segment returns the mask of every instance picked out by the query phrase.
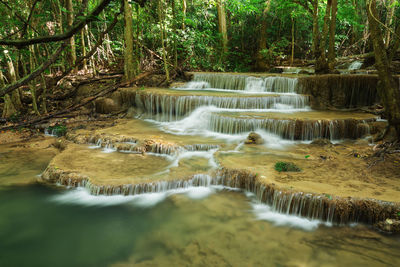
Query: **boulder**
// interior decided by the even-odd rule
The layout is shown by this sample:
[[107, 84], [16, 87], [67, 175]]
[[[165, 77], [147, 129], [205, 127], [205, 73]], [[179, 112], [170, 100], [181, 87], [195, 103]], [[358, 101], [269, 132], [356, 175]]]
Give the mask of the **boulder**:
[[375, 224], [374, 226], [378, 229], [384, 232], [395, 233], [400, 233], [400, 220], [392, 219], [386, 219], [385, 221], [381, 221]]
[[245, 144], [257, 144], [257, 145], [265, 143], [264, 142], [264, 141], [260, 135], [254, 132], [251, 132], [248, 136], [246, 142], [245, 140]]
[[333, 144], [329, 141], [331, 140], [320, 138], [318, 139], [316, 139], [311, 143], [312, 145], [325, 146]]
[[119, 109], [118, 105], [117, 105], [113, 99], [102, 97], [104, 98], [100, 98], [95, 101], [95, 109], [97, 113], [103, 114], [107, 114], [117, 112]]

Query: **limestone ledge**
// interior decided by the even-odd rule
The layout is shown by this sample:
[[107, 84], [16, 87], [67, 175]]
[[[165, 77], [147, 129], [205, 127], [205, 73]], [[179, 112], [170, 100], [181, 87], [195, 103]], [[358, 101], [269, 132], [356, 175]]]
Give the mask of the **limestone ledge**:
[[100, 147], [114, 149], [117, 151], [130, 152], [144, 153], [149, 152], [163, 154], [173, 154], [179, 150], [179, 146], [171, 142], [167, 142], [163, 140], [159, 139], [151, 139], [139, 140], [135, 138], [121, 135], [111, 135], [103, 133], [91, 135], [85, 134], [74, 133], [70, 133], [66, 135], [67, 140], [77, 144], [90, 144], [97, 145]]
[[300, 216], [338, 224], [345, 224], [354, 222], [358, 222], [373, 225], [381, 230], [394, 232], [399, 227], [387, 227], [387, 220], [397, 222], [400, 218], [400, 203], [396, 202], [389, 202], [368, 198], [361, 199], [348, 197], [348, 198], [339, 197], [327, 194], [320, 194], [301, 192], [291, 189], [283, 189], [272, 183], [268, 183], [264, 176], [258, 176], [249, 171], [236, 169], [221, 168], [208, 175], [203, 174], [190, 176], [185, 179], [169, 181], [157, 181], [145, 183], [131, 184], [96, 185], [90, 182], [90, 177], [81, 174], [75, 171], [65, 171], [50, 164], [42, 175], [43, 181], [49, 183], [72, 187], [85, 187], [92, 195], [131, 195], [155, 192], [161, 192], [173, 189], [190, 187], [191, 186], [203, 186], [220, 185], [245, 190], [254, 193], [259, 201], [269, 205], [278, 212]]

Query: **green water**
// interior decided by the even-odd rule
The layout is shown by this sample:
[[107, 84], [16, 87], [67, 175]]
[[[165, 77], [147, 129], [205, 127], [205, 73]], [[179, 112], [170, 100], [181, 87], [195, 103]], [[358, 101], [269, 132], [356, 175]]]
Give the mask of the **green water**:
[[[270, 222], [257, 220], [246, 195], [239, 192], [219, 192], [202, 199], [192, 199], [183, 194], [172, 195], [154, 206], [144, 207], [135, 205], [135, 200], [108, 206], [106, 200], [79, 200], [68, 195], [78, 191], [57, 189], [36, 185], [20, 187], [5, 187], [0, 192], [0, 266], [128, 266], [133, 264], [140, 266], [185, 266], [189, 265], [204, 266], [359, 266], [395, 266], [400, 264], [400, 237], [379, 234], [363, 226], [349, 227], [333, 227], [319, 226], [314, 232], [285, 226], [275, 226]], [[68, 196], [69, 202], [62, 196]]]
[[[253, 199], [240, 192], [201, 188], [183, 192], [172, 192], [168, 194], [154, 194], [137, 197], [110, 196], [96, 197], [88, 195], [84, 190], [68, 189], [35, 184], [15, 186], [4, 183], [0, 187], [0, 266], [175, 266], [400, 266], [400, 236], [384, 235], [361, 225], [350, 227], [330, 227], [323, 224], [318, 225], [291, 216], [287, 216], [256, 210]], [[48, 158], [21, 156], [7, 152], [0, 163], [0, 181], [5, 178], [9, 181], [32, 181], [43, 169]], [[268, 221], [260, 219], [266, 214]]]

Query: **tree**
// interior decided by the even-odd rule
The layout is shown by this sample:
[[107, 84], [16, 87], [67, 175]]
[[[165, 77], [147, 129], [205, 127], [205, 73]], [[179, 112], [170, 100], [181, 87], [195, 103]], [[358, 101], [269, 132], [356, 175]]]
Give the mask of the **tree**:
[[223, 62], [228, 51], [228, 40], [227, 27], [226, 20], [225, 5], [225, 1], [223, 0], [217, 0], [218, 23], [218, 29], [221, 36], [221, 45], [222, 47], [221, 56]]
[[124, 21], [125, 23], [124, 32], [124, 77], [125, 81], [129, 81], [133, 79], [136, 75], [136, 70], [134, 52], [134, 42], [133, 44], [134, 38], [133, 28], [132, 13], [132, 8], [128, 0], [124, 0]]
[[[376, 0], [367, 0], [367, 12], [370, 29], [371, 39], [372, 40], [375, 57], [375, 66], [378, 72], [380, 81], [377, 88], [381, 101], [385, 108], [385, 112], [390, 126], [396, 130], [397, 140], [400, 140], [400, 91], [390, 68], [391, 59], [390, 55], [385, 48], [384, 35], [380, 27], [381, 22], [380, 22], [376, 6]], [[398, 46], [391, 48], [397, 50]], [[396, 36], [396, 40], [400, 38], [399, 36]], [[400, 26], [396, 27], [400, 29]]]

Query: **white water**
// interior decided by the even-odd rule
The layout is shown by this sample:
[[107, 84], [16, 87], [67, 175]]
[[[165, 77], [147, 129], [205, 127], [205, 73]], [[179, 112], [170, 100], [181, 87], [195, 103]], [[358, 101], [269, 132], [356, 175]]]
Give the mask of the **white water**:
[[294, 78], [276, 76], [264, 77], [257, 77], [241, 75], [229, 74], [207, 73], [195, 73], [192, 81], [186, 84], [181, 88], [177, 88], [175, 89], [188, 90], [209, 90], [216, 91], [220, 90], [225, 91], [235, 91], [233, 92], [243, 91], [246, 93], [278, 93], [295, 94], [297, 89], [298, 79]]
[[264, 204], [256, 203], [252, 203], [253, 212], [258, 220], [263, 220], [268, 221], [278, 226], [286, 226], [303, 229], [303, 230], [310, 231], [317, 229], [319, 225], [323, 224], [327, 226], [331, 226], [332, 224], [323, 222], [319, 220], [313, 220], [288, 214], [280, 213], [275, 211], [269, 206]]
[[211, 194], [215, 193], [217, 191], [212, 187], [190, 187], [186, 188], [169, 190], [164, 192], [150, 193], [146, 193], [142, 194], [125, 196], [121, 195], [114, 195], [110, 196], [100, 195], [91, 195], [88, 190], [84, 188], [77, 188], [66, 192], [60, 195], [50, 198], [50, 200], [62, 204], [89, 206], [113, 206], [125, 204], [130, 204], [142, 207], [152, 207], [163, 201], [169, 196], [177, 194], [183, 194], [192, 199], [200, 199], [208, 197]]
[[348, 70], [359, 70], [363, 64], [363, 63], [359, 61], [356, 61], [352, 62], [348, 68]]
[[[101, 207], [123, 205], [132, 205], [144, 208], [150, 208], [166, 200], [167, 198], [177, 194], [184, 195], [191, 199], [203, 199], [221, 190], [240, 191], [239, 189], [222, 186], [201, 186], [197, 187], [191, 187], [178, 189], [174, 189], [163, 192], [151, 193], [147, 193], [136, 195], [125, 196], [121, 195], [103, 196], [105, 195], [91, 195], [86, 188], [77, 188], [66, 192], [60, 195], [52, 197], [48, 200], [66, 205], [97, 206]], [[321, 224], [331, 226], [331, 224], [322, 222], [318, 220], [312, 220], [292, 215], [279, 213], [275, 211], [268, 205], [258, 203], [254, 201], [254, 194], [249, 192], [243, 192], [249, 198], [252, 209], [256, 219], [268, 221], [278, 226], [286, 226], [293, 227], [309, 231], [315, 230]]]

